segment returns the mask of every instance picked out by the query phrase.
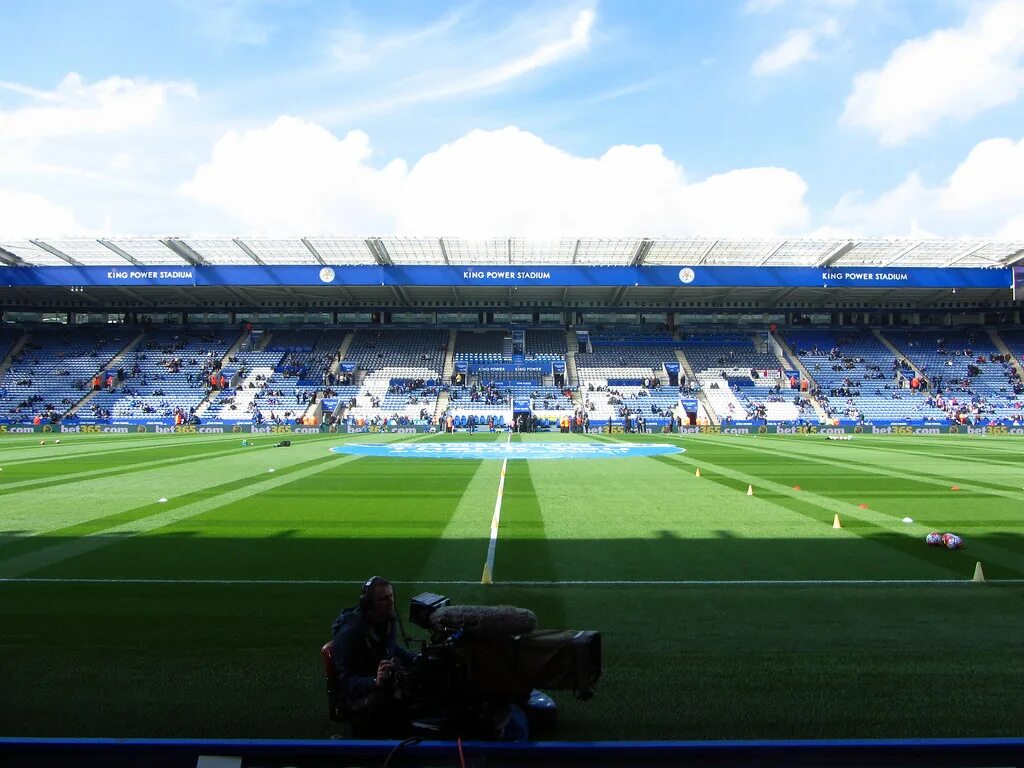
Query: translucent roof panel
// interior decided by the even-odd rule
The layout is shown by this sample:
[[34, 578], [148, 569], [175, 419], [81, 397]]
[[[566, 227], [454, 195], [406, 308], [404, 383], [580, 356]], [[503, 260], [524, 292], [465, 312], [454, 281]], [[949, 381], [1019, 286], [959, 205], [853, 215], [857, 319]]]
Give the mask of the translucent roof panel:
[[130, 262], [114, 251], [103, 245], [100, 241], [91, 239], [72, 239], [70, 240], [46, 240], [46, 244], [60, 251], [79, 263], [89, 265], [107, 265], [124, 266]]
[[380, 239], [394, 264], [445, 264], [444, 254], [438, 239], [422, 238], [411, 238], [385, 237]]
[[470, 240], [461, 240], [444, 238], [444, 244], [451, 263], [456, 264], [509, 264], [509, 249], [508, 240], [504, 239]]
[[856, 242], [853, 248], [846, 254], [835, 262], [833, 266], [879, 266], [890, 262], [907, 249], [914, 249], [921, 241], [906, 239], [908, 240], [863, 240]]
[[1013, 255], [1024, 248], [1024, 241], [1017, 240], [1004, 243], [990, 243], [972, 256], [972, 258], [986, 260], [991, 259], [995, 259], [1000, 262], [1004, 262], [1010, 258], [1017, 258]]
[[245, 251], [232, 240], [226, 239], [183, 239], [182, 241], [187, 245], [207, 262], [214, 265], [253, 265], [257, 263]]
[[1000, 264], [1005, 262], [1006, 259], [1014, 257], [1015, 252], [1024, 249], [1024, 241], [1006, 241], [1002, 242], [995, 242], [987, 244], [971, 255], [967, 265], [975, 265], [970, 262], [978, 262], [976, 265], [986, 265], [990, 263]]
[[778, 240], [718, 240], [708, 253], [703, 263], [707, 265], [745, 265], [749, 266], [759, 264], [782, 243]]
[[243, 239], [244, 244], [263, 262], [267, 264], [315, 264], [319, 263], [306, 246], [299, 239], [289, 240], [275, 240]]
[[68, 262], [29, 241], [0, 241], [0, 247], [16, 256], [28, 264], [35, 266], [69, 266]]
[[654, 240], [644, 259], [644, 263], [650, 265], [671, 265], [686, 266], [696, 264], [716, 241], [711, 239], [701, 238], [683, 238], [679, 239], [658, 239]]
[[827, 254], [840, 247], [844, 241], [840, 240], [787, 240], [771, 254], [765, 266], [813, 266], [819, 263]]
[[377, 263], [364, 239], [354, 238], [337, 239], [339, 238], [319, 239], [308, 239], [327, 264], [342, 265], [346, 264], [357, 265], [375, 264]]
[[568, 239], [545, 241], [538, 241], [518, 239], [512, 239], [512, 264], [540, 264], [544, 265], [571, 264], [575, 253], [577, 240], [573, 239]]
[[[873, 238], [856, 241], [841, 239], [783, 239], [719, 240], [697, 237], [651, 239], [643, 261], [647, 265], [815, 266], [850, 242], [850, 250], [833, 264], [839, 267], [998, 267], [1024, 249], [1024, 241]], [[443, 265], [446, 253], [450, 264], [506, 265], [511, 264], [629, 265], [643, 242], [642, 238], [611, 239], [583, 239], [565, 238], [556, 240], [412, 238], [390, 236], [375, 239], [395, 264]], [[123, 251], [140, 264], [186, 266], [188, 262], [157, 238], [99, 239], [70, 238], [57, 240], [10, 240], [0, 245], [27, 264], [63, 266], [68, 262], [41, 246], [50, 246], [75, 262], [88, 265], [123, 265], [126, 261], [113, 247]], [[316, 257], [300, 239], [189, 239], [180, 241], [213, 265], [250, 265], [255, 263], [246, 248], [265, 264], [318, 264]], [[317, 238], [308, 241], [326, 263], [341, 265], [375, 265], [374, 253], [363, 238]]]
[[941, 240], [925, 240], [908, 251], [905, 247], [891, 263], [892, 266], [942, 266], [958, 256], [970, 251], [979, 244], [975, 241]]
[[127, 253], [139, 263], [149, 266], [154, 265], [160, 265], [189, 266], [188, 262], [179, 256], [157, 239], [126, 239], [118, 240], [112, 239], [108, 241]]
[[639, 250], [642, 240], [638, 238], [629, 238], [627, 239], [581, 239], [577, 254], [576, 263], [580, 265], [599, 265], [610, 266], [629, 265]]

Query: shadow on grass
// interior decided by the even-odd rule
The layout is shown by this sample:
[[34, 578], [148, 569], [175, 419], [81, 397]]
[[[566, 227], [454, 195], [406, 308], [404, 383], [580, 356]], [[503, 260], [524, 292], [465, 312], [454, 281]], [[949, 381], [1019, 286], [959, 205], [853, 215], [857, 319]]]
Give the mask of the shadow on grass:
[[[1024, 635], [1024, 586], [964, 585], [544, 586], [425, 583], [396, 585], [400, 606], [424, 589], [448, 595], [458, 604], [512, 604], [536, 610], [542, 626], [600, 630], [603, 636], [604, 674], [593, 701], [577, 704], [568, 692], [555, 693], [561, 709], [560, 739], [657, 739], [978, 736], [1017, 735], [1024, 712], [1024, 699], [1013, 694], [1024, 686], [1024, 666], [1019, 664], [1019, 638]], [[331, 735], [318, 654], [339, 609], [356, 601], [360, 580], [377, 571], [401, 580], [416, 578], [401, 549], [375, 561], [339, 562], [338, 579], [359, 575], [352, 583], [0, 583], [0, 654], [5, 704], [0, 709], [0, 732], [9, 735], [160, 737], [319, 738]], [[215, 549], [202, 549], [181, 563], [177, 576], [196, 576], [188, 571]], [[181, 536], [170, 542], [183, 553], [202, 539]], [[265, 578], [257, 563], [250, 563], [249, 576]], [[295, 539], [274, 540], [287, 548]], [[223, 555], [237, 542], [225, 541]]]
[[[1024, 536], [1013, 532], [968, 537], [964, 551], [928, 547], [923, 540], [852, 522], [838, 532], [823, 524], [819, 536], [803, 538], [744, 538], [735, 531], [718, 531], [708, 538], [689, 538], [681, 532], [652, 528], [649, 538], [577, 540], [534, 538], [544, 531], [504, 524], [495, 549], [494, 576], [501, 581], [526, 582], [720, 580], [847, 580], [970, 579], [977, 560], [982, 560], [989, 579], [1024, 579]], [[38, 577], [53, 578], [212, 580], [317, 580], [361, 582], [377, 572], [398, 580], [479, 581], [489, 545], [487, 538], [449, 539], [426, 537], [349, 537], [327, 538], [288, 528], [256, 538], [211, 534], [181, 526], [176, 531], [139, 535], [101, 534], [83, 537], [0, 535], [0, 550], [18, 553], [0, 560], [0, 578]], [[987, 550], [1020, 557], [1010, 565], [978, 554]], [[512, 538], [512, 531], [529, 534], [529, 538]], [[425, 573], [428, 561], [437, 572]]]

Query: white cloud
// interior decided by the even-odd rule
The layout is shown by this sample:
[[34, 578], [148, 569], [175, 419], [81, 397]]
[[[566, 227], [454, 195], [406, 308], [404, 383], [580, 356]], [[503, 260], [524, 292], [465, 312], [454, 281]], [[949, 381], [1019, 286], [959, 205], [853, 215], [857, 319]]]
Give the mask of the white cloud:
[[828, 216], [833, 225], [845, 226], [861, 234], [884, 235], [909, 235], [924, 231], [935, 232], [943, 236], [971, 236], [1003, 238], [1021, 236], [1024, 217], [1019, 213], [1024, 207], [1024, 188], [1017, 181], [1024, 176], [1024, 138], [1017, 142], [1003, 138], [983, 141], [974, 147], [943, 184], [928, 187], [917, 173], [910, 173], [901, 184], [872, 200], [864, 200], [857, 194], [844, 196]]
[[[77, 73], [70, 73], [52, 90], [43, 90], [18, 83], [0, 82], [5, 109], [0, 109], [0, 175], [9, 207], [0, 214], [0, 235], [9, 236], [12, 230], [34, 235], [74, 234], [83, 232], [79, 221], [94, 225], [119, 216], [124, 226], [144, 228], [171, 205], [168, 184], [155, 176], [164, 161], [171, 162], [187, 143], [182, 126], [185, 118], [173, 110], [178, 100], [194, 101], [197, 97], [195, 87], [183, 82], [110, 77], [96, 82], [85, 82]], [[148, 206], [137, 202], [145, 196]]]
[[816, 27], [791, 30], [777, 46], [762, 53], [753, 64], [751, 70], [755, 76], [764, 77], [779, 74], [796, 66], [801, 63], [818, 59], [820, 55], [818, 45], [821, 40], [835, 37], [839, 31], [839, 25], [833, 18]]
[[787, 0], [747, 0], [743, 8], [743, 14], [764, 14], [776, 10], [784, 4]]
[[859, 0], [803, 0], [797, 4], [789, 0], [747, 0], [742, 9], [743, 15], [766, 14], [776, 11], [786, 5], [799, 5], [808, 10], [819, 10], [823, 9], [832, 10], [846, 9], [851, 8], [857, 4]]
[[198, 168], [193, 178], [180, 188], [184, 194], [201, 202], [219, 206], [261, 232], [292, 232], [343, 233], [374, 232], [388, 224], [388, 196], [393, 190], [392, 176], [405, 172], [400, 163], [379, 172], [368, 164], [371, 154], [368, 136], [360, 131], [351, 131], [340, 140], [321, 126], [291, 117], [281, 117], [269, 127], [242, 132], [230, 131], [217, 141], [209, 162]]
[[997, 234], [998, 239], [1009, 240], [1024, 241], [1024, 213], [1009, 220]]
[[985, 140], [976, 145], [961, 164], [955, 169], [942, 193], [939, 203], [941, 210], [949, 212], [964, 212], [985, 211], [989, 213], [1010, 214], [1024, 209], [1024, 185], [1020, 184], [1024, 176], [1024, 139], [1015, 142], [1007, 138]]
[[937, 124], [945, 120], [965, 120], [995, 107], [1014, 102], [1024, 87], [1024, 67], [1020, 64], [1024, 51], [1024, 2], [1020, 0], [1001, 0], [972, 15], [962, 27], [935, 31], [926, 37], [907, 41], [898, 47], [880, 69], [863, 72], [856, 76], [841, 119], [844, 124], [863, 128], [877, 135], [882, 143], [892, 145], [902, 144], [911, 138], [928, 134]]
[[411, 166], [397, 159], [379, 170], [371, 165], [372, 150], [367, 135], [355, 130], [340, 139], [316, 124], [284, 116], [266, 128], [225, 134], [215, 145], [212, 156], [181, 189], [185, 195], [228, 212], [259, 234], [362, 233], [429, 234], [441, 232], [466, 237], [514, 235], [532, 237], [579, 235], [689, 234], [770, 235], [798, 231], [807, 224], [806, 183], [794, 172], [777, 168], [738, 169], [690, 183], [679, 165], [665, 157], [660, 146], [614, 146], [597, 158], [575, 156], [519, 128], [472, 132], [421, 157]]
[[812, 34], [808, 29], [792, 30], [779, 45], [761, 54], [752, 66], [752, 73], [757, 76], [762, 77], [782, 72], [804, 61], [811, 60], [816, 57], [814, 49], [814, 39]]
[[80, 224], [71, 210], [48, 200], [40, 195], [13, 190], [0, 188], [0, 232], [5, 239], [16, 240], [40, 236], [40, 234], [68, 236], [85, 236], [93, 234]]
[[199, 35], [220, 46], [246, 45], [257, 46], [265, 44], [269, 39], [273, 27], [255, 18], [254, 10], [258, 4], [252, 0], [177, 0], [177, 4], [189, 17], [192, 29]]
[[0, 88], [27, 96], [31, 103], [14, 109], [0, 111], [0, 137], [7, 141], [32, 140], [57, 136], [113, 134], [151, 124], [164, 115], [169, 102], [173, 97], [198, 98], [194, 86], [185, 82], [172, 81], [156, 82], [139, 79], [112, 77], [88, 85], [77, 73], [68, 73], [53, 92], [40, 91], [14, 83], [0, 82]]
[[527, 13], [498, 28], [489, 28], [483, 35], [476, 29], [442, 37], [456, 26], [460, 16], [445, 17], [430, 27], [374, 42], [371, 34], [356, 27], [348, 27], [334, 34], [334, 58], [341, 70], [360, 70], [360, 82], [352, 84], [367, 93], [364, 102], [349, 98], [345, 106], [321, 110], [312, 119], [325, 123], [351, 122], [354, 116], [389, 112], [399, 107], [499, 90], [585, 53], [590, 49], [597, 18], [594, 7], [578, 9], [556, 8], [541, 15]]
[[917, 173], [913, 172], [907, 176], [901, 184], [872, 200], [863, 200], [861, 193], [850, 193], [843, 196], [829, 215], [830, 225], [844, 230], [858, 236], [922, 236], [921, 219], [934, 218], [938, 192], [925, 186]]
[[354, 26], [350, 26], [336, 30], [332, 33], [331, 53], [336, 64], [341, 70], [352, 71], [362, 69], [375, 63], [385, 56], [390, 56], [409, 48], [430, 43], [443, 34], [453, 29], [461, 19], [461, 12], [452, 12], [444, 16], [437, 21], [424, 27], [388, 35], [371, 35]]
[[469, 69], [457, 71], [453, 76], [441, 76], [433, 78], [431, 84], [423, 84], [394, 98], [384, 100], [389, 106], [414, 103], [452, 97], [497, 88], [585, 51], [589, 46], [596, 15], [591, 7], [577, 12], [564, 37], [543, 42], [533, 49], [523, 54], [481, 69]]
[[523, 56], [500, 64], [494, 67], [483, 71], [453, 88], [447, 88], [453, 92], [458, 92], [496, 86], [550, 65], [584, 50], [589, 46], [592, 31], [597, 14], [591, 7], [580, 11], [573, 21], [566, 37], [542, 45]]

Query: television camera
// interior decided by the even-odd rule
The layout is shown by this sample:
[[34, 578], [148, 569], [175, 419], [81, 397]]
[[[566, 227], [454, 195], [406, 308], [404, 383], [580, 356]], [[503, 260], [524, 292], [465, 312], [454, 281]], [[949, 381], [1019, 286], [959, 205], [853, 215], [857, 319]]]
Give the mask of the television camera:
[[591, 698], [601, 673], [601, 637], [599, 632], [574, 630], [536, 630], [537, 618], [530, 610], [506, 606], [453, 606], [447, 597], [425, 592], [410, 599], [409, 620], [430, 633], [411, 662], [396, 666], [393, 694], [409, 717], [410, 732], [440, 738], [463, 737], [485, 739], [508, 738], [509, 724], [526, 717], [532, 735], [552, 729], [557, 719], [557, 705], [543, 690], [571, 690], [580, 701]]

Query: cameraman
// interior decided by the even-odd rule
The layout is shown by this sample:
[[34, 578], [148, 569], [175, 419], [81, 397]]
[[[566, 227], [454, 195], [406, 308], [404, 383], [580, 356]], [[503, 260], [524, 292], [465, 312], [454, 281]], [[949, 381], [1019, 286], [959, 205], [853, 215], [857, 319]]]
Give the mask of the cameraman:
[[367, 736], [401, 736], [408, 727], [408, 719], [400, 704], [394, 697], [395, 663], [403, 664], [412, 662], [413, 655], [398, 643], [394, 592], [391, 583], [385, 578], [375, 576], [365, 583], [357, 606], [343, 610], [333, 625], [334, 640], [333, 657], [338, 680], [339, 692], [353, 722], [353, 726]]

